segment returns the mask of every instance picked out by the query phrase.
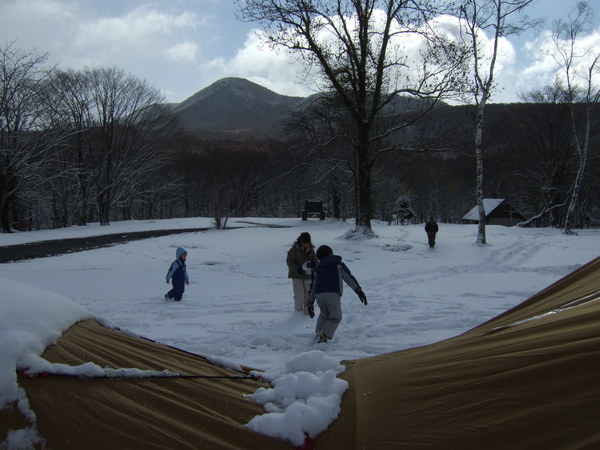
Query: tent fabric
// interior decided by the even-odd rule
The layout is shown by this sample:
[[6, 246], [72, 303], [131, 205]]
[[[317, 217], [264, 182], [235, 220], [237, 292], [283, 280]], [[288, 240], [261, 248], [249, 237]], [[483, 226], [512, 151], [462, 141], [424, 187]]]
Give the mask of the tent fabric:
[[341, 376], [349, 382], [350, 388], [343, 399], [340, 417], [316, 441], [316, 449], [573, 449], [600, 448], [600, 258], [597, 258], [509, 311], [459, 336], [431, 345], [354, 361], [346, 361], [347, 371]]
[[[264, 413], [262, 406], [245, 397], [266, 384], [250, 379], [204, 378], [100, 379], [84, 379], [56, 376], [30, 378], [19, 376], [19, 384], [25, 389], [31, 408], [37, 416], [37, 428], [49, 449], [201, 449], [290, 449], [290, 444], [253, 432], [243, 426], [255, 416]], [[91, 361], [103, 367], [126, 368], [161, 371], [166, 369], [185, 375], [236, 377], [244, 374], [212, 364], [202, 357], [104, 327], [91, 319], [74, 325], [62, 335], [58, 343], [47, 348], [41, 356], [51, 362], [78, 365]], [[0, 416], [0, 433], [19, 425], [23, 429], [23, 419], [14, 409]]]

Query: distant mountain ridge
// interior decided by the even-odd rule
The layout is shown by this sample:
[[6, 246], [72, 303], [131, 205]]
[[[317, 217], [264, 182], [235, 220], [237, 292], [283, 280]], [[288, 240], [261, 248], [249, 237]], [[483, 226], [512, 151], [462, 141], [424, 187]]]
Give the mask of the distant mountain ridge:
[[[229, 139], [277, 139], [283, 137], [285, 120], [289, 112], [303, 103], [312, 101], [321, 94], [314, 94], [308, 97], [295, 97], [278, 94], [260, 85], [245, 79], [232, 77], [220, 79], [182, 102], [171, 106], [172, 112], [186, 130], [206, 138]], [[428, 100], [398, 96], [388, 106], [390, 112], [405, 111], [415, 108], [419, 109]]]
[[305, 98], [281, 95], [248, 80], [240, 78], [225, 78], [219, 80], [180, 103], [175, 105], [172, 110], [184, 128], [192, 132], [215, 136], [236, 138], [261, 137], [280, 137], [283, 132], [283, 120], [288, 112]]

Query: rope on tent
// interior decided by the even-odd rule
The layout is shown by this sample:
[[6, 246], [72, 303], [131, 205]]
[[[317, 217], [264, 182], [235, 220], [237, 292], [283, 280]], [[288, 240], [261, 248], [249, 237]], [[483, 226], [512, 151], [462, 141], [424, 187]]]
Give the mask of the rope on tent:
[[184, 375], [175, 373], [162, 375], [128, 376], [112, 376], [107, 374], [101, 375], [87, 375], [79, 374], [57, 373], [45, 371], [34, 373], [27, 373], [27, 369], [21, 369], [17, 371], [19, 375], [29, 378], [37, 378], [60, 377], [84, 379], [102, 379], [125, 380], [131, 380], [154, 379], [167, 378], [171, 379], [175, 378], [188, 379], [219, 379], [242, 380], [247, 380], [264, 381], [260, 375], [252, 376], [254, 375], [195, 375], [197, 374]]

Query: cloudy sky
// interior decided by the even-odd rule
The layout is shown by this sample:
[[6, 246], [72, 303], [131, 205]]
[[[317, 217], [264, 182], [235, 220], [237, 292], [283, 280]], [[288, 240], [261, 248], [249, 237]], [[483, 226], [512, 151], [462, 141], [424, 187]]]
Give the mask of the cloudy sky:
[[[12, 42], [20, 49], [32, 49], [49, 54], [49, 63], [64, 69], [94, 66], [117, 66], [136, 76], [144, 79], [161, 91], [168, 101], [180, 102], [219, 79], [231, 76], [246, 78], [281, 94], [304, 95], [311, 93], [311, 86], [300, 83], [297, 69], [285, 56], [260, 46], [254, 29], [256, 25], [245, 23], [236, 19], [236, 7], [232, 0], [0, 0], [0, 46]], [[509, 45], [505, 45], [502, 70], [498, 78], [501, 88], [493, 100], [506, 102], [517, 101], [519, 94], [539, 85], [551, 76], [544, 68], [544, 60], [536, 54], [542, 46], [543, 29], [510, 39]], [[545, 28], [550, 30], [553, 19], [565, 17], [577, 0], [537, 0], [528, 11], [529, 17], [546, 18]], [[600, 29], [596, 26], [595, 41], [600, 48]], [[600, 9], [592, 4], [598, 14]]]

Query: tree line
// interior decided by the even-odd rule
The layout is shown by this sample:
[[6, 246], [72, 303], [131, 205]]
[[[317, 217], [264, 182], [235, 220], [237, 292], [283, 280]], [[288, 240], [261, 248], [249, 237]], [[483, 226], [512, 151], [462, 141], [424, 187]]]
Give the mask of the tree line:
[[[403, 0], [237, 0], [241, 18], [262, 25], [264, 43], [294, 53], [307, 62], [308, 72], [322, 87], [327, 106], [318, 106], [302, 125], [313, 136], [325, 137], [322, 142], [341, 142], [350, 151], [345, 160], [352, 175], [355, 194], [355, 235], [373, 236], [370, 220], [375, 217], [375, 169], [384, 155], [399, 151], [428, 150], [417, 141], [406, 139], [407, 133], [444, 99], [459, 99], [476, 107], [470, 146], [475, 161], [474, 194], [479, 214], [478, 243], [485, 244], [484, 173], [484, 146], [487, 105], [495, 89], [495, 75], [501, 39], [536, 26], [537, 21], [529, 19], [525, 13], [533, 0], [470, 0], [443, 2], [432, 0], [407, 1]], [[580, 2], [569, 14], [568, 19], [555, 22], [553, 29], [554, 48], [546, 51], [547, 56], [553, 58], [557, 75], [551, 87], [559, 92], [560, 101], [569, 105], [573, 148], [579, 164], [571, 188], [564, 228], [566, 234], [581, 215], [581, 186], [588, 170], [594, 104], [598, 102], [600, 92], [597, 81], [600, 57], [596, 48], [584, 44], [584, 34], [590, 31], [592, 13], [588, 3]], [[399, 94], [422, 100], [420, 107], [394, 111]], [[450, 22], [455, 32], [450, 32], [445, 26]]]
[[167, 160], [165, 149], [169, 127], [168, 114], [162, 97], [155, 88], [117, 68], [96, 68], [79, 71], [50, 69], [44, 67], [47, 56], [19, 49], [12, 43], [0, 48], [0, 224], [4, 233], [16, 229], [53, 228], [85, 224], [92, 220], [108, 225], [113, 211], [118, 208], [124, 218], [131, 218], [134, 212], [149, 216], [154, 215], [153, 200], [173, 187], [171, 182], [154, 183]]
[[[331, 217], [355, 218], [358, 232], [369, 234], [371, 220], [422, 221], [431, 214], [445, 222], [456, 222], [480, 200], [479, 196], [507, 198], [533, 225], [578, 228], [597, 223], [600, 217], [598, 166], [598, 100], [594, 82], [595, 65], [590, 65], [587, 90], [568, 73], [554, 84], [528, 93], [520, 104], [486, 106], [487, 98], [466, 106], [448, 106], [442, 101], [447, 95], [467, 92], [469, 46], [464, 48], [441, 38], [427, 40], [424, 49], [430, 65], [422, 65], [421, 79], [406, 80], [400, 72], [391, 80], [394, 64], [402, 68], [407, 61], [398, 53], [391, 67], [387, 57], [395, 35], [408, 31], [422, 33], [423, 18], [439, 11], [424, 8], [414, 18], [403, 1], [357, 2], [315, 2], [324, 10], [305, 12], [306, 3], [292, 0], [282, 2], [248, 2], [247, 19], [272, 21], [275, 37], [282, 18], [274, 13], [287, 13], [297, 27], [309, 19], [315, 39], [311, 55], [320, 61], [324, 82], [323, 94], [310, 99], [286, 118], [286, 139], [274, 140], [249, 139], [244, 141], [211, 138], [181, 129], [158, 90], [118, 68], [92, 68], [78, 71], [44, 67], [48, 56], [17, 48], [13, 42], [0, 47], [0, 225], [3, 231], [64, 227], [98, 221], [107, 226], [112, 220], [213, 216], [218, 227], [225, 226], [230, 216], [296, 216], [306, 198], [324, 199]], [[368, 46], [375, 8], [386, 6], [388, 22], [383, 22], [388, 41]], [[326, 18], [351, 9], [365, 33], [356, 35], [342, 23], [326, 22]], [[576, 37], [585, 8], [556, 30], [557, 43], [562, 32]], [[335, 30], [339, 46], [325, 45], [316, 39], [323, 27]], [[470, 9], [470, 34], [484, 27]], [[291, 47], [299, 42], [288, 31], [279, 43]], [[481, 78], [478, 90], [491, 88], [492, 79]], [[507, 2], [468, 2], [470, 6], [507, 4]], [[567, 50], [561, 66], [572, 71]], [[395, 28], [402, 17], [407, 28]], [[456, 14], [468, 14], [466, 6]], [[513, 3], [525, 7], [528, 1]]]

